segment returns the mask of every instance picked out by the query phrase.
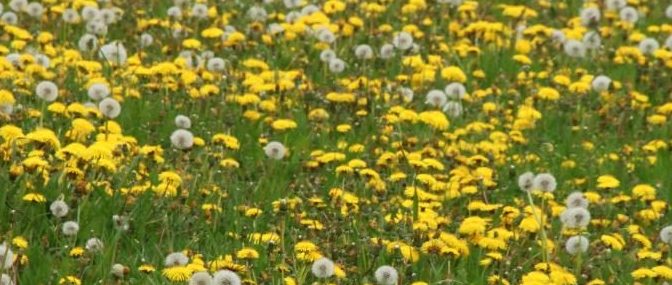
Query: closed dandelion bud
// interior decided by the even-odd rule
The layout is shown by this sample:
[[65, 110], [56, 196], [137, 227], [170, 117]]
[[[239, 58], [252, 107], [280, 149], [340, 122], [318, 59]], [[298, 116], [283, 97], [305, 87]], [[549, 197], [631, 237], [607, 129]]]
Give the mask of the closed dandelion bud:
[[183, 150], [186, 149], [190, 149], [193, 145], [194, 141], [194, 137], [192, 133], [190, 131], [182, 129], [178, 129], [171, 134], [170, 139], [170, 140], [172, 144], [175, 148]]
[[92, 100], [97, 101], [101, 100], [109, 96], [110, 94], [110, 90], [107, 84], [101, 83], [95, 83], [90, 86], [87, 91], [87, 94]]
[[193, 274], [190, 279], [189, 284], [190, 285], [209, 285], [213, 284], [213, 279], [211, 275], [207, 272], [203, 271], [204, 272], [198, 272]]
[[451, 101], [444, 104], [443, 108], [443, 112], [445, 112], [448, 116], [452, 118], [456, 118], [462, 115], [463, 111], [463, 107], [461, 103], [456, 101]]
[[355, 55], [358, 59], [364, 59], [362, 60], [374, 58], [373, 57], [374, 54], [372, 48], [368, 45], [364, 44], [356, 46], [354, 51]]
[[568, 209], [569, 208], [587, 208], [589, 204], [589, 202], [586, 198], [583, 192], [573, 192], [566, 198], [565, 203]]
[[79, 230], [79, 225], [77, 222], [73, 221], [68, 221], [62, 224], [62, 231], [63, 235], [68, 236], [76, 236]]
[[629, 6], [624, 8], [619, 11], [619, 17], [622, 21], [630, 23], [635, 23], [638, 21], [639, 17], [639, 13], [636, 8], [634, 8]]
[[394, 36], [393, 41], [393, 43], [394, 47], [400, 50], [407, 50], [413, 47], [413, 38], [411, 34], [407, 32], [399, 32], [398, 34]]
[[560, 216], [561, 221], [565, 227], [574, 229], [586, 227], [590, 223], [591, 217], [590, 213], [587, 209], [578, 207], [579, 208], [569, 208], [562, 212]]
[[286, 154], [286, 150], [285, 146], [281, 143], [276, 141], [272, 141], [265, 145], [263, 149], [266, 155], [270, 158], [277, 160], [281, 160]]
[[55, 100], [58, 96], [58, 88], [55, 83], [54, 83], [50, 81], [42, 81], [36, 86], [36, 90], [35, 90], [37, 97], [47, 102], [51, 102]]
[[518, 177], [518, 184], [519, 188], [523, 191], [528, 192], [532, 190], [534, 185], [534, 180], [535, 176], [534, 173], [530, 172], [526, 172], [524, 173]]
[[595, 77], [592, 82], [591, 85], [592, 89], [596, 92], [600, 92], [607, 91], [611, 85], [612, 81], [609, 77], [602, 75], [598, 75], [600, 76]]
[[556, 190], [557, 184], [555, 177], [552, 174], [548, 173], [543, 173], [536, 175], [533, 181], [533, 189], [535, 189], [544, 192], [552, 192]]
[[564, 50], [567, 55], [574, 58], [580, 58], [585, 57], [586, 52], [586, 48], [584, 44], [583, 43], [576, 40], [569, 40], [564, 43]]
[[581, 10], [579, 16], [580, 16], [581, 24], [584, 26], [589, 26], [597, 24], [600, 20], [601, 18], [601, 14], [599, 9], [595, 7], [588, 7], [590, 8], [585, 8]]
[[334, 273], [335, 267], [334, 263], [330, 259], [323, 257], [322, 258], [315, 260], [311, 268], [311, 270], [314, 276], [321, 279], [331, 277]]
[[374, 276], [376, 280], [376, 282], [380, 285], [396, 285], [398, 282], [398, 273], [396, 269], [390, 266], [385, 265], [380, 267], [375, 271]]
[[394, 45], [390, 44], [385, 44], [381, 46], [380, 51], [380, 58], [384, 59], [388, 59], [394, 56], [395, 54]]
[[52, 202], [50, 206], [50, 210], [52, 214], [56, 217], [61, 218], [65, 216], [66, 216], [69, 211], [69, 206], [62, 200], [57, 200], [53, 202]]
[[175, 125], [179, 128], [183, 129], [187, 129], [191, 128], [191, 121], [189, 117], [182, 115], [177, 115], [175, 118]]
[[235, 272], [228, 270], [221, 270], [216, 272], [215, 272], [213, 276], [213, 283], [216, 285], [239, 285], [241, 284], [241, 280], [239, 276]]
[[0, 275], [0, 285], [14, 285], [14, 283], [9, 275], [5, 274], [1, 274], [3, 275]]
[[98, 107], [99, 111], [106, 117], [110, 119], [114, 119], [120, 115], [121, 109], [119, 102], [112, 98], [107, 97], [109, 98], [107, 98], [102, 99], [98, 105]]
[[447, 85], [444, 90], [447, 97], [450, 99], [456, 100], [460, 100], [464, 98], [466, 94], [466, 89], [465, 87], [462, 83], [456, 82]]
[[644, 54], [651, 54], [658, 49], [659, 49], [660, 45], [656, 39], [652, 38], [646, 38], [639, 43], [638, 47], [640, 51]]
[[104, 247], [104, 245], [102, 241], [100, 239], [96, 238], [89, 238], [91, 239], [87, 240], [85, 247], [88, 251], [93, 253], [102, 251]]
[[189, 261], [189, 258], [182, 252], [173, 252], [166, 256], [165, 261], [164, 259], [164, 264], [166, 267], [183, 266], [187, 265]]
[[438, 107], [442, 107], [447, 101], [447, 97], [446, 95], [443, 91], [436, 89], [429, 91], [426, 96], [426, 100], [425, 103], [431, 106]]
[[14, 254], [13, 252], [6, 243], [2, 243], [1, 245], [0, 243], [0, 268], [4, 270], [6, 270], [13, 266], [12, 265], [14, 261]]
[[671, 226], [667, 226], [663, 228], [660, 232], [660, 238], [663, 243], [670, 245], [672, 245], [672, 224]]
[[566, 241], [565, 246], [566, 251], [571, 255], [577, 255], [575, 254], [585, 253], [588, 249], [589, 245], [589, 241], [586, 237], [582, 236], [572, 236]]
[[338, 58], [334, 58], [329, 61], [329, 70], [334, 73], [340, 73], [343, 71], [344, 71], [346, 65], [344, 61]]

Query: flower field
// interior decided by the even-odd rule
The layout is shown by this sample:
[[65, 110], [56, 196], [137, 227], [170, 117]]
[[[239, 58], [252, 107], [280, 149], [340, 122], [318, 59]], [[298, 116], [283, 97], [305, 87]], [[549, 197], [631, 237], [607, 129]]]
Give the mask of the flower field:
[[490, 1], [440, 0], [0, 0], [0, 285], [81, 284], [188, 284], [192, 285], [293, 284], [525, 284], [672, 284], [672, 67], [672, 3], [660, 0], [494, 0]]

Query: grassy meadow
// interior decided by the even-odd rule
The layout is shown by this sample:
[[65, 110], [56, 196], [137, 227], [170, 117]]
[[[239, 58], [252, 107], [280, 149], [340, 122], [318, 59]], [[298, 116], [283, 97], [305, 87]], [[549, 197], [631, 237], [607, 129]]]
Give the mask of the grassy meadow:
[[672, 121], [672, 3], [660, 0], [479, 0], [141, 0], [0, 0], [0, 285], [77, 284], [188, 284], [192, 285], [293, 284], [525, 284], [669, 284], [672, 280]]

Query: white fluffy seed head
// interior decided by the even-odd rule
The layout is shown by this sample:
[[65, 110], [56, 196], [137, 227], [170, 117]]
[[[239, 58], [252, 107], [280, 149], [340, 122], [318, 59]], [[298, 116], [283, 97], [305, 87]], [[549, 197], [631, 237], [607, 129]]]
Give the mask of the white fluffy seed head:
[[56, 84], [50, 81], [42, 81], [36, 86], [36, 90], [35, 91], [37, 96], [41, 99], [48, 102], [53, 102], [58, 96], [58, 92], [59, 92], [58, 88]]
[[164, 265], [167, 267], [180, 266], [184, 266], [188, 264], [189, 260], [189, 259], [185, 253], [181, 252], [174, 252], [167, 255], [164, 261]]
[[397, 270], [393, 267], [386, 265], [382, 266], [381, 266], [375, 271], [374, 276], [376, 280], [376, 282], [380, 285], [396, 285], [398, 282], [398, 274]]
[[452, 118], [456, 118], [461, 116], [463, 112], [463, 107], [461, 103], [457, 101], [450, 101], [443, 105], [443, 112], [445, 112], [448, 116]]
[[635, 8], [628, 6], [629, 7], [622, 8], [619, 12], [619, 17], [622, 21], [630, 23], [634, 23], [638, 21], [639, 19], [639, 12]]
[[580, 58], [585, 57], [586, 53], [586, 49], [585, 45], [581, 42], [576, 40], [567, 40], [564, 44], [564, 50], [565, 52], [568, 56], [576, 58]]
[[123, 44], [119, 42], [112, 42], [101, 47], [99, 54], [100, 58], [114, 65], [122, 65], [126, 63], [128, 55], [126, 50]]
[[665, 11], [665, 15], [668, 19], [672, 19], [672, 4], [668, 6]]
[[542, 173], [536, 175], [533, 181], [533, 189], [538, 190], [544, 192], [552, 192], [556, 190], [557, 184], [555, 177], [552, 174], [548, 173]]
[[213, 278], [213, 283], [216, 285], [239, 285], [241, 284], [241, 280], [239, 276], [235, 272], [228, 270], [221, 270], [216, 272], [215, 271]]
[[10, 247], [5, 243], [1, 243], [3, 244], [0, 244], [0, 267], [5, 270], [9, 269], [12, 265], [14, 261], [14, 254]]
[[413, 100], [414, 96], [414, 92], [411, 88], [405, 87], [400, 87], [399, 90], [399, 92], [405, 102], [410, 102]]
[[387, 43], [385, 44], [383, 44], [380, 49], [380, 58], [384, 59], [388, 59], [394, 56], [395, 54], [394, 45]]
[[577, 255], [575, 254], [585, 253], [588, 249], [589, 245], [589, 241], [586, 237], [582, 236], [572, 236], [566, 241], [565, 246], [566, 251], [571, 255]]
[[534, 180], [535, 176], [534, 173], [528, 171], [522, 174], [518, 177], [518, 185], [521, 190], [525, 192], [528, 192], [532, 190], [534, 185]]
[[336, 58], [336, 54], [333, 50], [329, 49], [324, 49], [320, 54], [320, 60], [323, 62], [327, 62], [327, 63]]
[[226, 63], [224, 59], [219, 57], [214, 57], [207, 60], [206, 67], [209, 71], [216, 72], [220, 72], [224, 71], [226, 67]]
[[10, 276], [9, 275], [2, 273], [4, 274], [0, 275], [0, 285], [14, 285], [14, 283]]
[[181, 150], [190, 149], [193, 145], [194, 141], [194, 137], [192, 133], [190, 131], [183, 129], [178, 129], [173, 132], [170, 137], [171, 144], [176, 148]]
[[442, 107], [447, 101], [447, 97], [443, 90], [435, 89], [431, 90], [427, 93], [425, 103], [431, 106], [438, 107]]
[[660, 232], [660, 238], [663, 243], [670, 245], [672, 245], [672, 225], [671, 225], [663, 228]]
[[121, 107], [120, 103], [116, 100], [110, 97], [102, 99], [98, 105], [99, 111], [106, 117], [112, 119], [114, 119], [119, 116], [121, 111]]
[[578, 207], [583, 208], [587, 208], [589, 204], [589, 200], [585, 197], [584, 193], [580, 192], [577, 191], [572, 193], [566, 198], [565, 203], [567, 208], [576, 208]]
[[92, 252], [99, 252], [103, 250], [104, 246], [103, 242], [100, 239], [96, 238], [89, 238], [91, 239], [87, 240], [85, 248], [89, 251]]
[[265, 145], [263, 149], [265, 153], [268, 157], [276, 160], [280, 160], [283, 159], [286, 154], [286, 150], [285, 146], [281, 143], [276, 141], [272, 141]]
[[87, 94], [92, 100], [97, 101], [101, 100], [109, 96], [111, 92], [110, 93], [110, 89], [107, 84], [101, 83], [94, 83], [88, 88], [87, 93]]
[[608, 77], [604, 75], [599, 75], [594, 78], [591, 84], [592, 89], [596, 92], [600, 92], [607, 91], [609, 88], [612, 82], [611, 78]]
[[646, 38], [641, 41], [638, 46], [640, 51], [644, 54], [653, 54], [653, 52], [660, 48], [660, 45], [656, 39], [652, 38]]
[[125, 275], [127, 270], [125, 266], [117, 263], [112, 266], [111, 271], [112, 275], [116, 277], [117, 278], [123, 278]]
[[464, 98], [466, 94], [466, 88], [462, 83], [456, 82], [454, 82], [447, 85], [444, 90], [448, 98], [451, 99], [456, 100], [460, 100]]
[[213, 284], [213, 279], [211, 275], [207, 272], [206, 271], [202, 271], [200, 272], [194, 273], [190, 279], [189, 284], [190, 285], [209, 285]]
[[561, 221], [565, 227], [574, 229], [579, 228], [583, 228], [589, 225], [591, 218], [591, 214], [587, 209], [578, 207], [576, 208], [569, 208], [562, 212], [560, 216]]
[[311, 270], [314, 276], [321, 279], [331, 277], [334, 273], [335, 269], [335, 265], [334, 262], [327, 258], [323, 257], [314, 261], [312, 265]]
[[396, 35], [395, 35], [393, 39], [393, 43], [394, 47], [400, 50], [407, 50], [413, 47], [413, 38], [411, 34], [407, 32], [401, 32]]
[[79, 225], [77, 222], [73, 221], [68, 221], [62, 224], [62, 233], [66, 236], [76, 236], [79, 230]]
[[187, 129], [191, 128], [192, 123], [189, 117], [188, 117], [184, 115], [177, 115], [175, 118], [175, 125], [179, 128], [183, 129]]
[[589, 26], [595, 24], [600, 21], [601, 15], [600, 11], [598, 8], [594, 7], [588, 7], [590, 8], [585, 8], [580, 11], [580, 15], [581, 24], [584, 26]]
[[338, 58], [334, 58], [329, 61], [329, 70], [333, 73], [340, 73], [345, 70], [346, 65], [344, 61]]
[[604, 3], [606, 4], [606, 9], [612, 11], [617, 11], [625, 7], [627, 4], [626, 0], [608, 0]]
[[355, 47], [355, 51], [354, 52], [355, 56], [359, 59], [369, 59], [373, 58], [374, 52], [373, 54], [373, 50], [370, 45], [363, 44]]
[[50, 206], [50, 210], [52, 214], [56, 217], [60, 218], [64, 217], [68, 214], [69, 210], [69, 206], [62, 200], [57, 200], [53, 202], [52, 202]]

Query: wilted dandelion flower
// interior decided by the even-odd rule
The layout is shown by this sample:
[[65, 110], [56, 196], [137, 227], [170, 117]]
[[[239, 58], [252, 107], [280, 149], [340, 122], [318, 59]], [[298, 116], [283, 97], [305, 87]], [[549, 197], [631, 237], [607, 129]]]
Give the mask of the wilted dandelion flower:
[[58, 96], [58, 88], [56, 84], [50, 81], [41, 81], [36, 87], [36, 95], [41, 99], [45, 101], [50, 102], [55, 101]]
[[394, 36], [393, 41], [393, 45], [398, 49], [403, 50], [407, 50], [413, 47], [413, 38], [411, 34], [407, 32], [399, 32], [398, 34]]
[[95, 101], [98, 101], [109, 96], [110, 94], [110, 90], [107, 84], [101, 83], [94, 83], [88, 88], [87, 93], [89, 97], [90, 98]]
[[85, 247], [89, 252], [98, 252], [103, 250], [104, 246], [103, 242], [100, 239], [96, 238], [91, 238], [87, 240]]
[[463, 111], [463, 107], [461, 103], [456, 101], [450, 101], [443, 105], [443, 110], [448, 116], [452, 118], [456, 118], [462, 115]]
[[584, 57], [586, 53], [586, 49], [585, 45], [581, 42], [576, 40], [569, 40], [564, 43], [564, 50], [567, 55], [571, 57], [578, 58]]
[[630, 23], [635, 23], [638, 21], [639, 17], [639, 13], [636, 8], [635, 8], [628, 6], [629, 7], [622, 8], [619, 13], [619, 17], [622, 21]]
[[192, 125], [190, 118], [184, 115], [177, 115], [175, 118], [175, 125], [179, 128], [183, 129], [187, 129], [191, 128], [191, 123]]
[[625, 7], [627, 4], [626, 0], [607, 0], [606, 2], [605, 0], [606, 9], [609, 10], [614, 11], [619, 10]]
[[334, 58], [329, 61], [329, 70], [334, 73], [340, 73], [343, 71], [344, 71], [346, 65], [344, 61], [338, 58]]
[[671, 226], [667, 226], [663, 228], [660, 232], [660, 238], [663, 243], [667, 244], [672, 245], [672, 224]]
[[386, 265], [382, 266], [381, 266], [375, 271], [374, 276], [376, 280], [376, 282], [380, 285], [396, 285], [398, 280], [398, 274], [397, 270], [393, 267]]
[[166, 257], [164, 261], [164, 265], [167, 267], [180, 266], [184, 266], [188, 264], [189, 260], [189, 258], [182, 252], [173, 252], [166, 256]]
[[239, 285], [241, 284], [241, 280], [239, 276], [235, 272], [228, 270], [221, 270], [216, 272], [215, 272], [213, 276], [213, 283], [216, 285]]
[[98, 107], [99, 111], [106, 117], [112, 119], [113, 119], [119, 116], [121, 111], [121, 107], [118, 101], [110, 97], [102, 99], [98, 105]]
[[311, 270], [314, 276], [318, 278], [327, 278], [333, 275], [334, 273], [335, 267], [334, 262], [329, 259], [325, 257], [323, 257], [314, 261]]
[[80, 51], [85, 52], [91, 52], [97, 49], [98, 49], [98, 41], [97, 37], [91, 34], [85, 34], [79, 39], [78, 43], [78, 47]]
[[12, 265], [14, 261], [14, 254], [13, 252], [6, 243], [2, 243], [1, 245], [0, 243], [0, 267], [5, 270], [9, 269]]
[[175, 148], [183, 150], [186, 149], [190, 149], [193, 145], [194, 141], [194, 137], [192, 133], [190, 131], [183, 129], [178, 129], [173, 132], [170, 137], [170, 140], [172, 144]]
[[556, 190], [557, 184], [555, 177], [552, 174], [548, 173], [540, 173], [542, 174], [538, 174], [534, 177], [533, 184], [533, 189], [538, 190], [544, 192], [552, 192]]
[[191, 12], [191, 16], [198, 19], [204, 19], [208, 17], [208, 9], [207, 5], [199, 3], [197, 3], [192, 6]]
[[584, 194], [585, 193], [579, 192], [578, 191], [572, 193], [566, 198], [565, 203], [568, 208], [574, 208], [578, 207], [583, 208], [587, 208], [589, 204], [589, 202], [586, 198]]
[[68, 221], [62, 224], [62, 233], [67, 236], [73, 236], [77, 234], [79, 230], [79, 225], [77, 222], [73, 221]]
[[209, 285], [213, 284], [213, 279], [211, 275], [207, 272], [203, 271], [202, 272], [198, 272], [193, 274], [190, 279], [189, 284], [190, 285]]
[[6, 274], [2, 273], [4, 274], [0, 275], [0, 285], [14, 285], [14, 284], [10, 276]]
[[382, 45], [380, 49], [380, 58], [384, 59], [388, 59], [394, 56], [395, 54], [394, 45], [388, 43], [383, 45]]
[[369, 45], [363, 44], [355, 47], [355, 52], [354, 50], [355, 56], [359, 59], [372, 59], [374, 54], [372, 49]]
[[591, 217], [590, 213], [587, 209], [578, 207], [576, 208], [569, 208], [562, 212], [560, 216], [560, 219], [564, 226], [568, 228], [581, 228], [585, 227], [590, 223]]
[[281, 143], [276, 141], [272, 141], [265, 145], [263, 149], [266, 155], [270, 158], [277, 160], [281, 160], [286, 154], [286, 150], [285, 146]]
[[585, 253], [587, 250], [589, 245], [589, 241], [586, 237], [582, 236], [572, 236], [566, 241], [565, 246], [566, 251], [571, 255], [575, 255], [581, 253]]
[[53, 202], [52, 202], [50, 206], [50, 210], [52, 214], [56, 217], [61, 218], [65, 216], [66, 216], [69, 211], [69, 206], [62, 200], [57, 200]]
[[458, 100], [460, 100], [464, 98], [466, 94], [466, 90], [465, 86], [461, 83], [458, 82], [454, 82], [447, 85], [444, 90], [446, 95], [449, 99]]
[[124, 265], [120, 264], [117, 263], [112, 266], [111, 271], [112, 275], [116, 277], [117, 278], [124, 278], [124, 277], [128, 271], [128, 270]]
[[653, 52], [657, 50], [660, 46], [657, 40], [653, 38], [647, 38], [640, 41], [640, 42], [638, 46], [639, 50], [644, 54], [653, 54]]
[[222, 72], [226, 69], [226, 64], [224, 59], [219, 57], [214, 57], [207, 60], [206, 67], [209, 71], [216, 72]]
[[521, 190], [527, 192], [531, 191], [533, 189], [535, 176], [534, 173], [530, 172], [525, 172], [518, 177], [518, 185]]
[[609, 88], [612, 82], [611, 78], [608, 77], [604, 75], [599, 75], [594, 78], [591, 84], [592, 89], [596, 92], [600, 92], [607, 91]]
[[113, 64], [118, 65], [123, 65], [127, 60], [127, 52], [125, 48], [122, 43], [116, 41], [105, 45], [100, 48], [99, 56], [104, 60], [108, 61]]
[[580, 11], [580, 15], [581, 24], [584, 26], [589, 26], [595, 24], [600, 21], [601, 15], [600, 10], [596, 7], [588, 7], [590, 8], [585, 8]]
[[426, 100], [425, 103], [431, 106], [438, 107], [442, 107], [447, 101], [447, 97], [446, 95], [443, 91], [436, 89], [429, 91], [426, 96]]
[[327, 63], [336, 58], [336, 54], [333, 50], [329, 49], [324, 49], [320, 54], [320, 60]]

